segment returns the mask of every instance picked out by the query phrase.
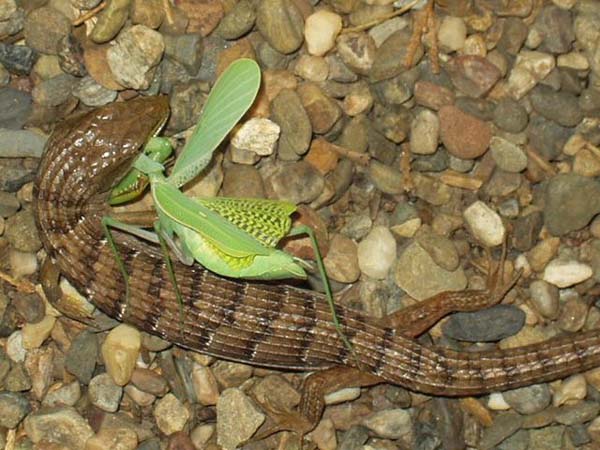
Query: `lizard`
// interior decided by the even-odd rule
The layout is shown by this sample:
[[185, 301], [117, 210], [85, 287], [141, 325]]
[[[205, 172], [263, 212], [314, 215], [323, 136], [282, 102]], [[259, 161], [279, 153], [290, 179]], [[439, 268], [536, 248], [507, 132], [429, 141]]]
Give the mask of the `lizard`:
[[[33, 212], [50, 266], [46, 273], [60, 273], [107, 315], [191, 350], [236, 362], [285, 370], [318, 371], [306, 380], [298, 413], [291, 415], [280, 414], [281, 426], [306, 432], [316, 425], [323, 410], [322, 394], [346, 385], [363, 386], [383, 382], [393, 383], [424, 394], [443, 396], [464, 396], [479, 395], [557, 379], [600, 366], [600, 330], [595, 330], [557, 337], [544, 342], [512, 349], [463, 352], [417, 342], [415, 337], [451, 311], [475, 309], [498, 302], [510, 286], [498, 289], [442, 293], [410, 311], [401, 310], [382, 321], [338, 305], [336, 309], [344, 334], [350, 341], [358, 359], [354, 359], [339, 337], [322, 294], [287, 285], [222, 278], [197, 265], [187, 266], [175, 262], [175, 272], [184, 302], [182, 325], [179, 306], [160, 249], [129, 235], [116, 232], [116, 240], [130, 276], [130, 299], [125, 302], [125, 285], [102, 230], [101, 219], [111, 212], [106, 199], [111, 188], [127, 171], [150, 135], [164, 123], [168, 114], [168, 99], [164, 97], [141, 97], [125, 102], [117, 102], [64, 121], [57, 126], [48, 141], [34, 184]], [[305, 421], [300, 425], [291, 424], [293, 418]]]

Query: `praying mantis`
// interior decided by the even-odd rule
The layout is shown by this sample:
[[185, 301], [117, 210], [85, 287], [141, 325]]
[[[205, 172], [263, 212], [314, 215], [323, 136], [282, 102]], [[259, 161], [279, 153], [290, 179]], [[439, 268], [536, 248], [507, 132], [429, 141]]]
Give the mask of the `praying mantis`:
[[352, 351], [351, 345], [343, 333], [336, 314], [329, 280], [313, 230], [305, 225], [291, 229], [291, 215], [296, 209], [296, 205], [285, 201], [261, 199], [216, 198], [189, 198], [179, 189], [199, 174], [210, 163], [214, 151], [252, 105], [260, 87], [260, 69], [255, 61], [241, 58], [231, 64], [216, 82], [207, 99], [198, 125], [178, 158], [170, 174], [166, 177], [163, 163], [171, 153], [171, 147], [164, 139], [153, 137], [135, 162], [132, 170], [112, 191], [109, 202], [114, 205], [129, 201], [140, 195], [149, 183], [158, 220], [154, 224], [154, 233], [105, 217], [102, 222], [108, 240], [126, 284], [126, 296], [129, 295], [127, 271], [115, 245], [110, 229], [117, 228], [161, 245], [177, 299], [182, 306], [182, 298], [178, 288], [168, 250], [170, 247], [182, 263], [190, 265], [195, 261], [212, 271], [226, 277], [265, 280], [293, 278], [306, 279], [305, 262], [275, 247], [283, 237], [304, 234], [308, 235], [313, 245], [318, 268], [332, 315], [332, 320], [344, 344]]

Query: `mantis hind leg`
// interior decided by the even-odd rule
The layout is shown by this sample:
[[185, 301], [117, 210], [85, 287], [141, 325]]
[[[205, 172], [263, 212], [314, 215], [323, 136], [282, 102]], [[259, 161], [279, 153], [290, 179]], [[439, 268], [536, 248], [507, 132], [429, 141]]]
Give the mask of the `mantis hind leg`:
[[305, 234], [309, 237], [315, 253], [316, 261], [320, 276], [322, 280], [325, 293], [332, 317], [332, 321], [340, 338], [344, 344], [346, 348], [350, 351], [354, 358], [357, 366], [360, 370], [360, 363], [352, 345], [344, 333], [340, 322], [337, 316], [332, 290], [327, 273], [314, 231], [309, 227], [305, 225], [301, 225], [291, 229], [287, 236], [293, 236]]

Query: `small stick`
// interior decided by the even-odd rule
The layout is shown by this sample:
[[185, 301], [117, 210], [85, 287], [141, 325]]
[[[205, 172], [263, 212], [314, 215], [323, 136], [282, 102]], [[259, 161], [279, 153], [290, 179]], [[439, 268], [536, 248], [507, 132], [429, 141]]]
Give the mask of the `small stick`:
[[377, 25], [390, 19], [403, 14], [414, 7], [418, 2], [420, 0], [414, 0], [403, 7], [395, 11], [380, 18], [358, 26], [346, 28], [341, 31], [341, 33], [360, 32], [371, 28]]
[[73, 21], [72, 24], [75, 28], [76, 27], [82, 24], [96, 15], [101, 11], [107, 6], [107, 3], [108, 2], [104, 1], [97, 6]]
[[333, 150], [341, 156], [349, 159], [358, 164], [363, 166], [367, 166], [370, 159], [370, 155], [366, 153], [362, 153], [345, 148], [346, 147], [339, 146], [335, 144], [329, 143], [331, 149]]
[[0, 271], [0, 279], [8, 283], [18, 289], [18, 291], [30, 294], [36, 292], [35, 284], [32, 283], [27, 280], [20, 280], [12, 276]]

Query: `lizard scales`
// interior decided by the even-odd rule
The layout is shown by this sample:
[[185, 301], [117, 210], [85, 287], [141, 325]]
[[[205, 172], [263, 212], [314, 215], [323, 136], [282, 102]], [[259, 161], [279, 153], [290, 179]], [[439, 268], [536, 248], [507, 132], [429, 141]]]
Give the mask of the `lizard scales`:
[[[48, 141], [35, 184], [34, 212], [42, 241], [48, 254], [58, 265], [62, 274], [106, 314], [189, 349], [238, 362], [283, 369], [319, 370], [341, 365], [354, 366], [355, 360], [340, 340], [325, 302], [320, 294], [287, 286], [221, 278], [196, 265], [190, 267], [175, 263], [176, 276], [185, 302], [183, 325], [180, 320], [179, 309], [163, 258], [157, 249], [129, 235], [117, 233], [117, 242], [130, 276], [131, 298], [125, 303], [125, 284], [104, 237], [100, 220], [110, 212], [106, 202], [110, 188], [128, 169], [146, 140], [168, 112], [168, 101], [164, 96], [112, 104], [61, 123]], [[390, 382], [427, 394], [456, 396], [480, 394], [556, 379], [600, 366], [600, 330], [555, 338], [545, 342], [518, 348], [470, 353], [423, 345], [355, 311], [339, 307], [337, 314], [360, 362], [361, 368]]]

